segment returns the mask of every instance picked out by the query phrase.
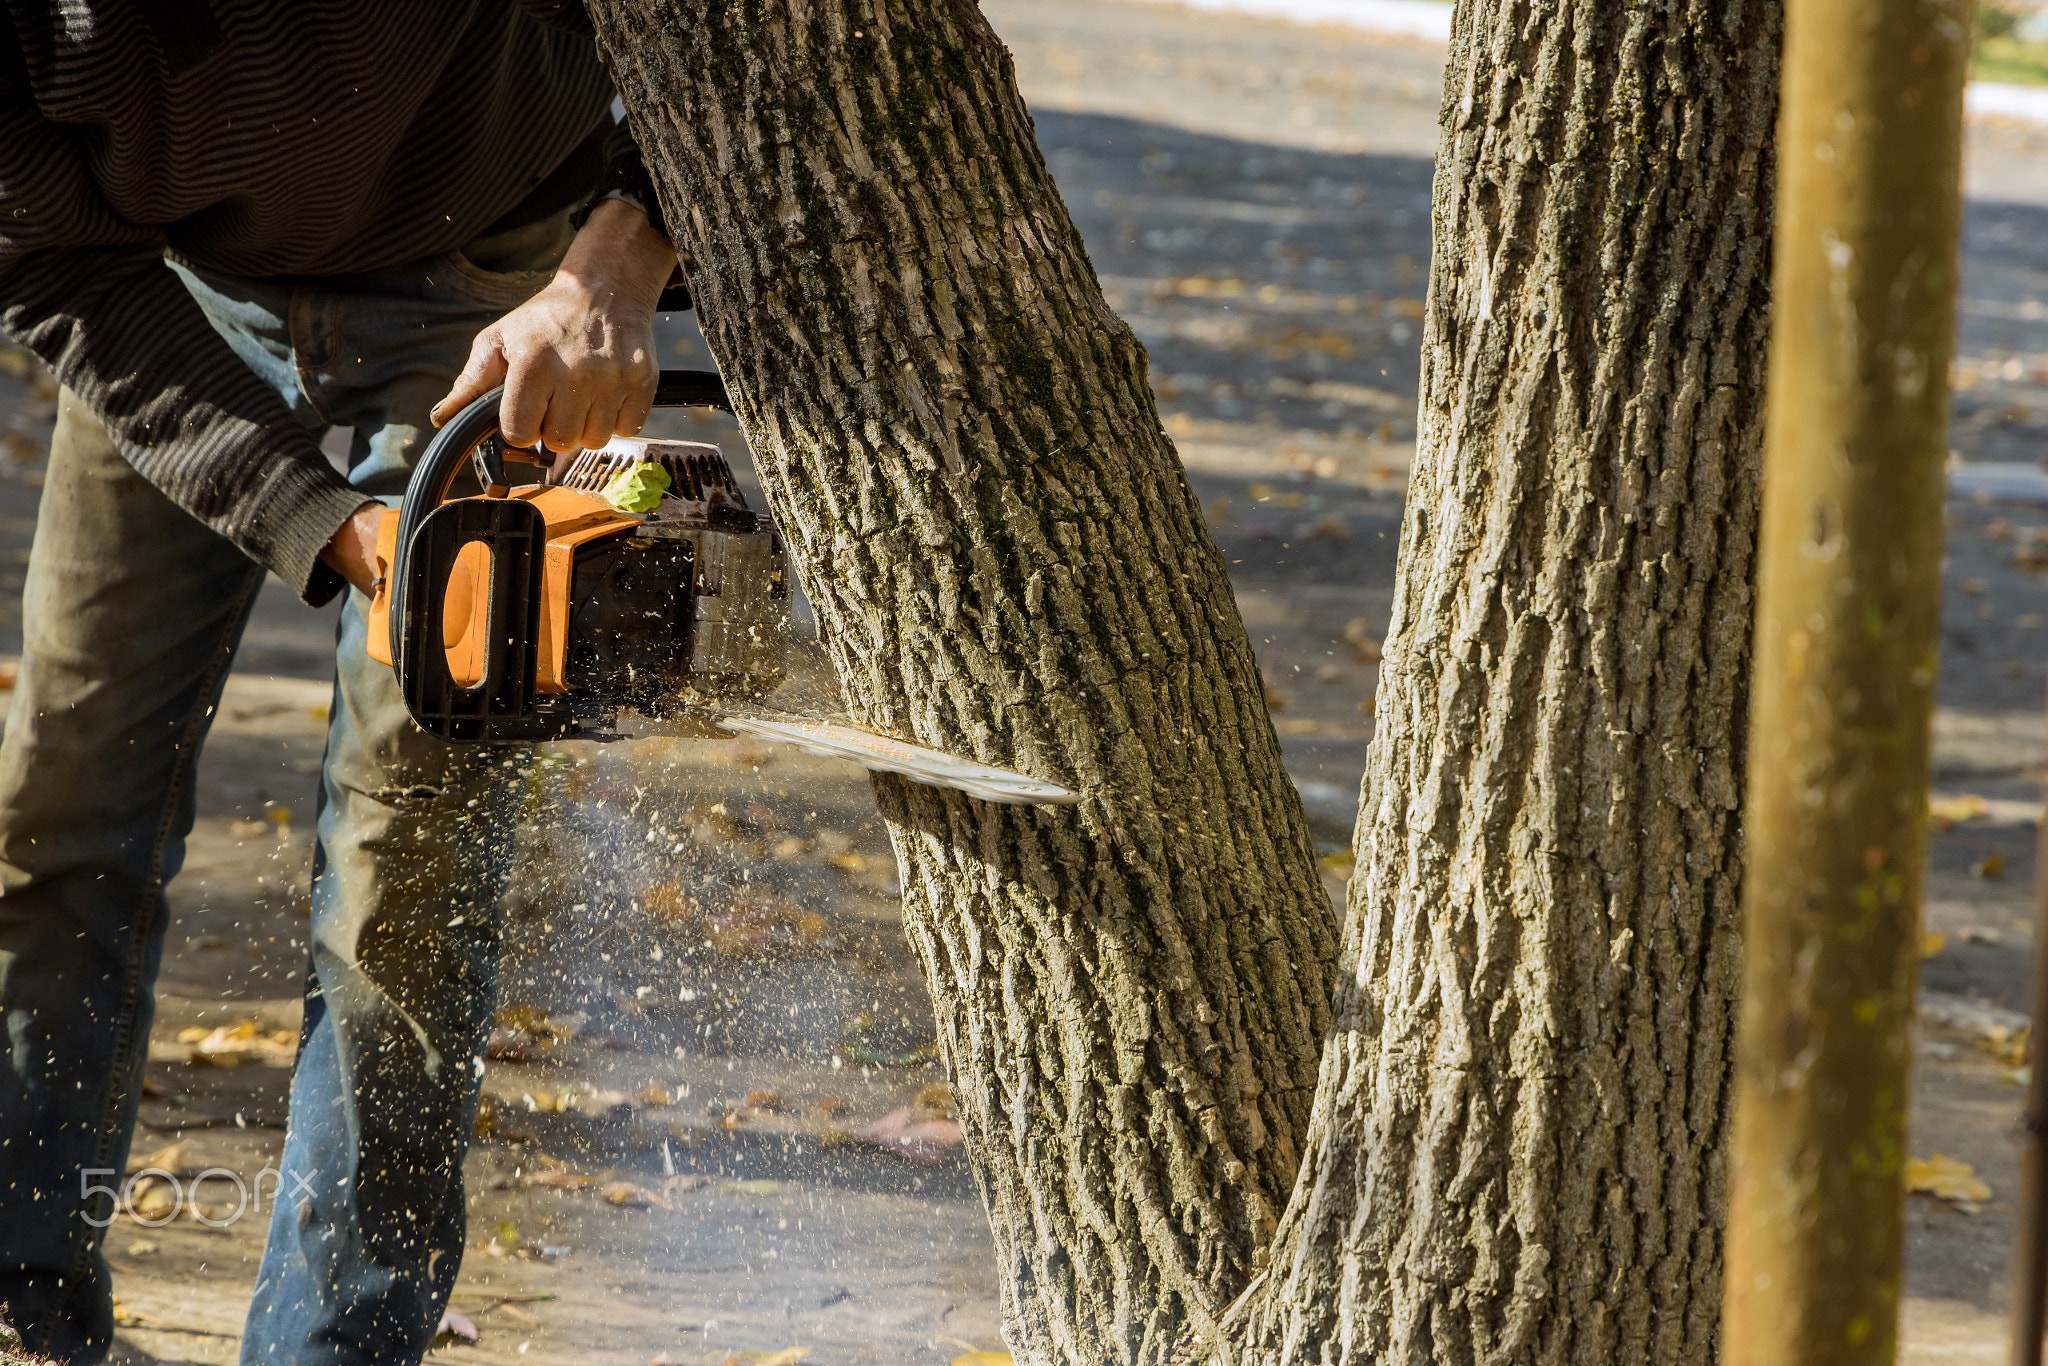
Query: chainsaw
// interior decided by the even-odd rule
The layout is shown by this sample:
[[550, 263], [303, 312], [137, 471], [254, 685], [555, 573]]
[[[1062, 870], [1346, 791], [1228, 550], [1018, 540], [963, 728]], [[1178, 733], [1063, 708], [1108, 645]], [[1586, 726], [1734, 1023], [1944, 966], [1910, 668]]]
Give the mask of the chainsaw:
[[[1066, 787], [963, 759], [832, 719], [777, 710], [763, 700], [784, 682], [792, 581], [785, 547], [772, 521], [752, 510], [717, 446], [622, 437], [577, 455], [558, 481], [547, 452], [508, 446], [499, 430], [499, 389], [471, 402], [433, 438], [416, 466], [401, 504], [380, 517], [368, 644], [370, 656], [394, 668], [407, 711], [419, 728], [448, 742], [485, 744], [621, 737], [621, 714], [682, 726], [681, 733], [742, 733], [1004, 803], [1070, 804], [1081, 798]], [[712, 372], [663, 371], [655, 405], [732, 409], [721, 378]], [[512, 466], [540, 467], [533, 479], [514, 484]], [[472, 474], [478, 491], [454, 496], [464, 474]]]

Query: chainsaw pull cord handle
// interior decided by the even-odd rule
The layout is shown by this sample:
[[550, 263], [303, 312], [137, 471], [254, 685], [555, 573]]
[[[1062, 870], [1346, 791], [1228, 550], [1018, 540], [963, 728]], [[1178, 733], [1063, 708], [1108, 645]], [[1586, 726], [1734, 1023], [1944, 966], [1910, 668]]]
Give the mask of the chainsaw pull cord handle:
[[[392, 591], [402, 597], [408, 578], [411, 546], [424, 519], [445, 501], [450, 488], [476, 448], [499, 431], [502, 385], [473, 400], [435, 434], [414, 469], [400, 508], [394, 557], [390, 573]], [[734, 412], [723, 379], [713, 371], [665, 370], [658, 375], [654, 407], [703, 406]], [[394, 610], [390, 615], [391, 657], [403, 670], [403, 612]]]

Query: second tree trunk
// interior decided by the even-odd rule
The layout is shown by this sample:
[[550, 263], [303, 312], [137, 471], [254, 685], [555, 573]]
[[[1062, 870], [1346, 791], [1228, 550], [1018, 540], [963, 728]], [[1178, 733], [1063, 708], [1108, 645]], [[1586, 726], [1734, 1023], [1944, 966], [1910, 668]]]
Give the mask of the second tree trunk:
[[1738, 946], [1739, 806], [1760, 458], [1779, 8], [1752, 0], [1465, 0], [1456, 9], [1435, 186], [1435, 253], [1424, 347], [1419, 440], [1360, 818], [1337, 1012], [1306, 1163], [1265, 1283], [1247, 1300], [1241, 1361], [1268, 1363], [1711, 1363], [1717, 1334]]

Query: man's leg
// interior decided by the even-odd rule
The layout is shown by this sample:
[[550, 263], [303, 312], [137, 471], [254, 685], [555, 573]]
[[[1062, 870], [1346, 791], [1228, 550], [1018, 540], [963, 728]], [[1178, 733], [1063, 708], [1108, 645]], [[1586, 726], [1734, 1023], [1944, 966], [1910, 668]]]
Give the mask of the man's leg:
[[[315, 871], [312, 978], [278, 1204], [243, 1346], [243, 1363], [357, 1363], [395, 1366], [420, 1359], [460, 1271], [466, 1222], [462, 1166], [474, 1120], [495, 995], [499, 910], [525, 778], [526, 749], [447, 744], [411, 725], [391, 670], [366, 655], [366, 600], [351, 591], [343, 609]], [[432, 431], [425, 414], [458, 374], [473, 334], [543, 284], [568, 235], [559, 224], [537, 225], [487, 259], [449, 259], [308, 287], [294, 300], [292, 340], [302, 389], [324, 420], [356, 430], [351, 477], [368, 494], [395, 498]]]
[[98, 1245], [113, 1202], [87, 1188], [119, 1186], [135, 1117], [168, 908], [164, 888], [180, 866], [194, 816], [193, 765], [263, 573], [251, 561], [136, 475], [82, 403], [66, 390], [62, 397], [24, 595], [25, 654], [0, 750], [0, 1187], [0, 1313], [22, 1333], [30, 1352], [76, 1362], [96, 1362], [113, 1338], [109, 1283]]

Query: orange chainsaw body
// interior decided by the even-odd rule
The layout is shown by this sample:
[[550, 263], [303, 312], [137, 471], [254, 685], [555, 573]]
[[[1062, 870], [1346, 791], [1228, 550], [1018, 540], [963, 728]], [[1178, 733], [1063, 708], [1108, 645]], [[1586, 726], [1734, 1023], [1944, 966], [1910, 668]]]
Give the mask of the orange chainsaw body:
[[[545, 538], [534, 690], [557, 697], [567, 692], [568, 626], [576, 548], [592, 541], [631, 534], [643, 519], [616, 510], [598, 497], [570, 488], [534, 485], [508, 490], [498, 485], [481, 496], [511, 498], [531, 503], [541, 515]], [[461, 551], [446, 582], [441, 635], [451, 677], [463, 687], [474, 687], [483, 679], [488, 613], [489, 554], [483, 544], [473, 542]], [[395, 587], [393, 575], [400, 512], [389, 508], [380, 517], [376, 556], [379, 576], [369, 615], [369, 654], [381, 662], [392, 665], [390, 618]]]

